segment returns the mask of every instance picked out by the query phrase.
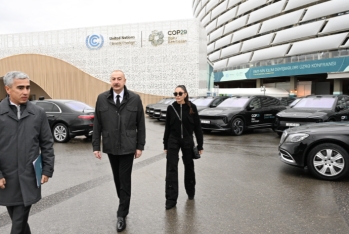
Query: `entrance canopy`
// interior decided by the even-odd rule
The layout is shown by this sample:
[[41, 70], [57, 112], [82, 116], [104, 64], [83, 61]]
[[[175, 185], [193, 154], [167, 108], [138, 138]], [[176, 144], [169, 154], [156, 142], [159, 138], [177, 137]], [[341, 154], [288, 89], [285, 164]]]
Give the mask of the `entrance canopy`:
[[346, 72], [342, 73], [328, 73], [327, 78], [328, 79], [338, 79], [345, 78], [349, 78], [349, 72]]

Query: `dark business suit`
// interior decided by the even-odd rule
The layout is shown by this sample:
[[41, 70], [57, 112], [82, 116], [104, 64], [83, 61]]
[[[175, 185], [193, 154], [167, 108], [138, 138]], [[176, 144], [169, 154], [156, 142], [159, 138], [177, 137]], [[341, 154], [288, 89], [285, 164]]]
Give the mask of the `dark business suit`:
[[133, 161], [136, 150], [144, 150], [145, 140], [145, 120], [142, 102], [139, 95], [127, 90], [126, 85], [124, 88], [124, 96], [119, 108], [116, 104], [113, 97], [113, 88], [99, 95], [96, 104], [94, 124], [92, 140], [93, 151], [100, 151], [101, 137], [102, 135], [103, 152], [107, 154], [109, 158], [114, 177], [114, 181], [119, 199], [119, 206], [117, 214], [118, 217], [126, 217], [129, 211], [129, 207], [131, 195], [131, 177]]

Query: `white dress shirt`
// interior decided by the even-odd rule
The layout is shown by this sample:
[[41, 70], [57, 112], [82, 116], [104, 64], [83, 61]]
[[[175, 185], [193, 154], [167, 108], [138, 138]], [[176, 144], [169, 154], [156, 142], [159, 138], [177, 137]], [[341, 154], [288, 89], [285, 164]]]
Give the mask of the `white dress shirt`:
[[117, 95], [120, 95], [119, 100], [120, 98], [120, 103], [121, 105], [124, 95], [124, 88], [120, 94], [117, 94], [114, 90], [113, 92], [114, 100], [115, 104], [116, 102]]

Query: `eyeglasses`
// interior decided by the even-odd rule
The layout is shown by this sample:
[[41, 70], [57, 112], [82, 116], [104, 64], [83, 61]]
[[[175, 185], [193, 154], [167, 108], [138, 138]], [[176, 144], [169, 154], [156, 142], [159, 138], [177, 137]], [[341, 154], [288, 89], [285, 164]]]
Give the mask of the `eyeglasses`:
[[181, 92], [177, 92], [179, 93], [175, 92], [173, 94], [176, 98], [177, 95], [181, 96], [185, 93]]

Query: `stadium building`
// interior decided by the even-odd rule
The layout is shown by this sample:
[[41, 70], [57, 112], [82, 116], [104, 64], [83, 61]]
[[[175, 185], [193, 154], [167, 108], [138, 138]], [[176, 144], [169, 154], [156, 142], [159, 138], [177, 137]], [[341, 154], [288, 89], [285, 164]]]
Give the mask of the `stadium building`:
[[349, 54], [348, 50], [349, 44], [348, 36], [349, 28], [349, 0], [192, 0], [193, 15], [200, 20], [207, 33], [207, 58], [212, 70], [210, 78], [214, 84], [222, 88], [274, 87], [287, 89], [291, 94], [301, 96], [312, 94], [349, 94]]

